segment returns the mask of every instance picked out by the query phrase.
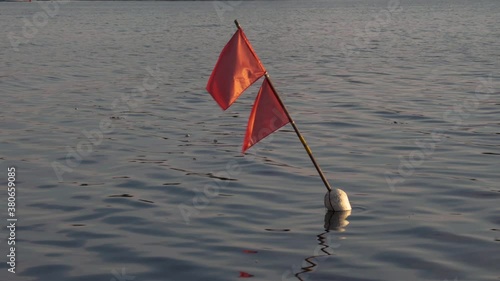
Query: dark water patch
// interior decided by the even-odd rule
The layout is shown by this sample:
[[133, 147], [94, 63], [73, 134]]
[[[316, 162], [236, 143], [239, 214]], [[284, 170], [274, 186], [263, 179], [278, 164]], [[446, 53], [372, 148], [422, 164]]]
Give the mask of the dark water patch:
[[73, 199], [86, 200], [90, 200], [92, 197], [88, 195], [77, 195], [70, 197]]
[[367, 84], [373, 84], [369, 82], [360, 81], [362, 80], [347, 79], [348, 82], [355, 84], [365, 84], [369, 85]]
[[224, 197], [230, 197], [235, 195], [233, 194], [229, 194], [219, 193], [219, 195], [217, 196]]
[[78, 239], [80, 240], [63, 241], [59, 240], [50, 240], [34, 241], [31, 243], [43, 245], [48, 245], [57, 247], [70, 248], [78, 248], [83, 247], [86, 243], [86, 241], [82, 240]]
[[123, 226], [122, 229], [126, 229], [126, 230], [131, 232], [148, 236], [167, 237], [172, 234], [171, 232], [163, 230], [164, 229], [158, 228], [153, 227], [155, 226], [141, 227], [132, 226], [126, 225], [128, 226]]
[[363, 212], [368, 211], [368, 208], [361, 206], [355, 205], [357, 206], [352, 206], [352, 209], [357, 211], [359, 212]]
[[100, 220], [103, 222], [107, 224], [118, 225], [129, 225], [127, 224], [136, 225], [147, 224], [147, 221], [144, 219], [139, 217], [127, 216], [113, 216]]
[[[500, 195], [493, 191], [479, 190], [465, 190], [461, 191], [460, 196], [456, 196], [456, 191], [452, 189], [446, 189], [439, 192], [436, 192], [436, 194], [450, 195], [454, 195], [453, 198], [447, 197], [449, 198], [440, 198], [443, 200], [455, 200], [471, 198], [483, 199], [490, 200], [500, 199]], [[461, 178], [455, 178], [458, 180], [464, 180]], [[463, 204], [465, 208], [467, 204]]]
[[365, 193], [354, 193], [355, 196], [371, 196], [371, 194]]
[[36, 186], [39, 188], [45, 189], [58, 187], [58, 185], [50, 184], [46, 185], [42, 185]]
[[86, 159], [85, 159], [81, 161], [80, 160], [80, 164], [84, 165], [88, 165], [97, 164], [98, 162], [98, 161]]
[[409, 124], [407, 122], [403, 122], [399, 121], [400, 122], [396, 121], [392, 121], [393, 124], [406, 124], [404, 125]]
[[116, 198], [112, 198], [104, 199], [103, 202], [114, 204], [124, 205], [137, 208], [151, 208], [155, 207], [150, 204], [140, 202], [136, 201], [127, 200], [127, 198], [122, 198], [124, 197], [118, 198], [114, 197]]
[[106, 183], [81, 183], [80, 186], [96, 186], [103, 185]]
[[43, 256], [50, 257], [60, 257], [65, 255], [62, 253], [47, 253]]
[[46, 226], [45, 224], [39, 223], [38, 224], [24, 225], [17, 225], [16, 228], [17, 229], [21, 231], [27, 231], [25, 232], [32, 231], [36, 232], [39, 231], [44, 231], [44, 229]]
[[237, 179], [218, 176], [212, 173], [203, 173], [195, 172], [179, 168], [171, 167], [170, 169], [177, 171], [185, 172], [185, 175], [193, 175], [198, 176], [205, 177], [222, 180], [227, 181], [237, 181]]
[[136, 188], [144, 188], [146, 186], [145, 182], [140, 181], [136, 180], [127, 180], [126, 182], [116, 185], [118, 187]]
[[83, 207], [69, 206], [60, 205], [56, 204], [42, 203], [37, 203], [28, 205], [28, 206], [34, 207], [51, 210], [58, 210], [66, 212], [70, 212], [84, 209]]
[[[144, 264], [148, 265], [149, 269], [146, 273], [136, 274], [138, 278], [142, 280], [161, 281], [165, 280], [163, 276], [168, 275], [171, 276], [175, 274], [176, 280], [189, 280], [192, 275], [189, 271], [192, 266], [192, 262], [188, 260], [184, 260], [180, 258], [162, 257], [148, 257], [144, 259]], [[195, 280], [200, 281], [211, 281], [215, 280], [220, 281], [227, 281], [234, 280], [237, 273], [233, 270], [226, 272], [229, 270], [220, 271], [220, 270], [206, 264], [198, 263], [197, 268], [204, 273]]]
[[284, 167], [293, 168], [293, 166], [291, 166], [285, 163], [276, 162], [276, 160], [270, 159], [264, 159], [264, 161], [270, 165], [280, 167]]
[[145, 261], [141, 261], [141, 256], [140, 252], [136, 251], [131, 247], [122, 246], [114, 244], [103, 244], [95, 246], [87, 247], [87, 250], [96, 254], [101, 257], [99, 259], [109, 262], [115, 262], [119, 260], [120, 262], [133, 264], [136, 263], [142, 263]]
[[46, 278], [52, 280], [66, 280], [66, 274], [73, 269], [72, 267], [67, 265], [41, 265], [37, 266], [29, 267], [20, 274], [22, 276], [29, 276], [38, 277], [37, 281], [38, 280], [43, 280]]
[[500, 153], [487, 152], [483, 152], [482, 154], [487, 155], [500, 155]]
[[346, 122], [338, 121], [332, 121], [328, 122], [323, 122], [319, 124], [324, 125], [325, 125], [332, 128], [361, 128], [365, 127], [365, 125], [361, 123]]
[[110, 195], [107, 197], [113, 197], [111, 198], [117, 197], [121, 197], [130, 198], [135, 196], [128, 194], [118, 194], [116, 195]]
[[169, 161], [165, 159], [166, 160], [162, 160], [146, 159], [132, 159], [128, 161], [131, 162], [136, 162], [144, 164], [144, 163], [148, 163], [161, 164]]
[[190, 190], [186, 188], [181, 184], [177, 185], [154, 185], [148, 186], [144, 189], [150, 191], [161, 191], [163, 195], [163, 192], [169, 192], [167, 193], [173, 196], [176, 194], [180, 193], [184, 193]]
[[[321, 270], [318, 272], [311, 273], [312, 278], [306, 278], [310, 276], [308, 275], [302, 276], [303, 280], [309, 280], [307, 279], [316, 280], [320, 280], [324, 281], [331, 280], [336, 280], [355, 281], [387, 281], [387, 279], [385, 278], [378, 279], [378, 278], [372, 276], [368, 277], [358, 277], [360, 278], [350, 276], [347, 274], [342, 274], [333, 272], [323, 273], [322, 274]], [[329, 258], [331, 259], [330, 255]]]
[[68, 222], [77, 221], [91, 221], [97, 219], [114, 214], [114, 213], [121, 212], [125, 211], [127, 209], [113, 208], [109, 207], [107, 208], [103, 208], [93, 209], [94, 213], [85, 215], [80, 215], [66, 219], [64, 220]]
[[61, 233], [66, 235], [67, 237], [77, 239], [84, 241], [95, 239], [104, 239], [121, 237], [121, 235], [115, 234], [111, 234], [99, 233], [95, 232], [71, 229], [66, 229], [64, 230], [58, 231], [58, 233]]
[[203, 174], [205, 175], [209, 177], [209, 178], [218, 179], [224, 181], [237, 181], [237, 179], [224, 177], [222, 176], [218, 176], [212, 173], [206, 173], [208, 174]]
[[339, 103], [334, 105], [334, 107], [343, 108], [359, 108], [360, 105], [355, 103], [347, 103], [343, 102], [345, 103]]
[[494, 215], [492, 215], [487, 217], [488, 221], [496, 225], [500, 225], [500, 215], [496, 214]]
[[171, 178], [171, 175], [170, 175], [166, 173], [149, 173], [146, 175], [150, 178], [159, 179], [167, 179]]
[[60, 280], [71, 281], [86, 281], [101, 280], [120, 281], [120, 279], [125, 280], [130, 280], [130, 278], [134, 277], [136, 277], [131, 274], [127, 275], [126, 270], [124, 275], [122, 271], [121, 272], [121, 267], [118, 267], [118, 269], [114, 269], [116, 273], [113, 272], [113, 270], [108, 270], [104, 271], [107, 273], [97, 274], [85, 274], [78, 276], [68, 276]]
[[154, 202], [150, 200], [142, 199], [140, 199], [138, 200], [146, 203], [154, 204]]

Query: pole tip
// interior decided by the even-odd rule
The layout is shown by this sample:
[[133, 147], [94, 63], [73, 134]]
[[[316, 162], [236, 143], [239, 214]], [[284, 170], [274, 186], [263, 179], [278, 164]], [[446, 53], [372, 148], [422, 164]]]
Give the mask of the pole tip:
[[240, 29], [240, 25], [237, 19], [235, 19], [234, 22], [238, 29], [239, 27]]

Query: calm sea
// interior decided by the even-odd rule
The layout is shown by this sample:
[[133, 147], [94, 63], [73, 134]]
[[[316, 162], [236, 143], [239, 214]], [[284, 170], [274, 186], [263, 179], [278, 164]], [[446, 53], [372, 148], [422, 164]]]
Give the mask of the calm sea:
[[[500, 2], [495, 0], [465, 1], [438, 0], [432, 1], [333, 0], [329, 1], [211, 2], [128, 2], [0, 3], [0, 180], [2, 187], [0, 210], [1, 242], [0, 280], [81, 281], [125, 281], [278, 280], [437, 280], [500, 280]], [[233, 19], [237, 17], [331, 183], [347, 192], [354, 208], [349, 216], [327, 213], [321, 201], [326, 190], [289, 124], [242, 156], [241, 146], [250, 109], [261, 82], [255, 84], [227, 112], [222, 112], [204, 88], [220, 51], [235, 31]], [[8, 273], [7, 216], [7, 168], [11, 166], [16, 166], [16, 274]]]

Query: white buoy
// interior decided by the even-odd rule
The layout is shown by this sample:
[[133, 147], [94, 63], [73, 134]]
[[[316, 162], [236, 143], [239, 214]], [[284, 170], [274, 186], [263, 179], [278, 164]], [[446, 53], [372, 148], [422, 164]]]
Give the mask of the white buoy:
[[345, 211], [349, 211], [351, 210], [351, 206], [347, 195], [343, 190], [339, 189], [331, 189], [333, 190], [329, 191], [325, 194], [324, 200], [324, 204], [327, 209], [331, 211], [338, 212]]

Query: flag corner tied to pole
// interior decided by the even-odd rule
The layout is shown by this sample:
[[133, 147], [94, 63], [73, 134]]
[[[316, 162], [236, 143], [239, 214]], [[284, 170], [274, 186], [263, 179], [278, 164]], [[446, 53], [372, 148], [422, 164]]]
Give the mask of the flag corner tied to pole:
[[249, 42], [241, 28], [239, 28], [223, 49], [207, 83], [206, 89], [224, 111], [251, 85], [264, 75], [266, 71]]
[[290, 120], [282, 104], [276, 94], [267, 77], [265, 78], [254, 103], [248, 122], [247, 129], [243, 144], [242, 151], [243, 153], [255, 144], [272, 133], [290, 122]]

